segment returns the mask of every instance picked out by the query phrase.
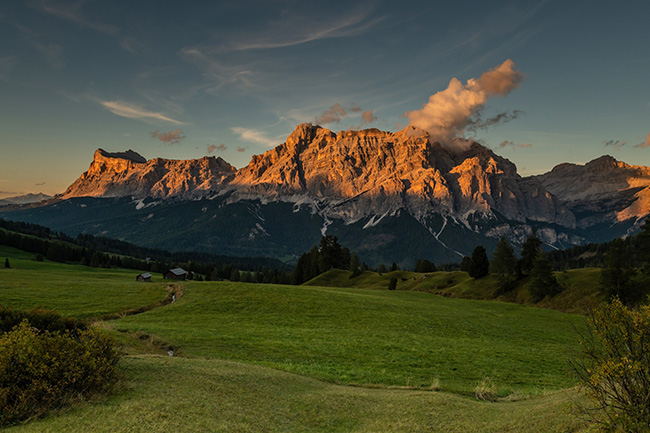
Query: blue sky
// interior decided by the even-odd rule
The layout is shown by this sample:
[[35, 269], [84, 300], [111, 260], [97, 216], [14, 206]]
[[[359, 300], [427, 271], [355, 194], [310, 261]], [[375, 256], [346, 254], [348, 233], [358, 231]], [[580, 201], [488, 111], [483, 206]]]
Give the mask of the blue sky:
[[462, 134], [475, 138], [516, 163], [522, 176], [546, 171], [562, 161], [583, 163], [607, 153], [630, 163], [650, 166], [650, 90], [650, 3], [639, 1], [451, 2], [369, 1], [365, 2], [245, 1], [232, 2], [86, 1], [16, 1], [0, 3], [0, 197], [29, 192], [60, 193], [86, 169], [96, 148], [112, 151], [135, 150], [147, 158], [189, 159], [210, 155], [220, 156], [238, 168], [246, 165], [252, 156], [283, 142], [299, 122], [318, 122], [335, 131], [356, 127], [397, 131], [410, 123], [404, 113], [420, 109], [434, 93], [444, 91], [454, 77], [463, 84], [510, 59], [523, 78], [508, 94], [492, 96], [480, 108], [484, 120], [505, 112], [511, 120]]

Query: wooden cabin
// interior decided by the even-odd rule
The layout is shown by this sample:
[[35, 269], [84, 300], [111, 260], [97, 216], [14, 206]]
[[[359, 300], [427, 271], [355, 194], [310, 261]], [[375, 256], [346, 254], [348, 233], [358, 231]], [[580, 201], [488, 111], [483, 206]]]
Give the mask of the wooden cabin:
[[136, 281], [151, 282], [152, 274], [147, 272], [148, 273], [143, 273], [139, 274], [136, 278]]
[[163, 277], [164, 279], [168, 279], [181, 280], [182, 281], [186, 279], [188, 275], [188, 272], [181, 268], [175, 268], [167, 271], [163, 273]]

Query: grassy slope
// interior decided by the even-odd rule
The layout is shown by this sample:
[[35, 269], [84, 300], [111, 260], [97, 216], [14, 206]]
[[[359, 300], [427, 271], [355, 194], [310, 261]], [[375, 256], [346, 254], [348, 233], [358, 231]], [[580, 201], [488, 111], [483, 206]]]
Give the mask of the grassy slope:
[[488, 375], [496, 382], [502, 395], [513, 393], [536, 394], [569, 386], [573, 383], [566, 375], [567, 352], [576, 347], [575, 326], [582, 326], [583, 318], [554, 311], [520, 306], [513, 304], [446, 298], [418, 292], [365, 290], [334, 288], [261, 285], [213, 282], [187, 284], [185, 295], [173, 305], [121, 320], [114, 324], [118, 329], [157, 335], [182, 350], [182, 355], [220, 358], [265, 365], [338, 383], [355, 383], [426, 387], [439, 380], [442, 390], [471, 394], [477, 382]]
[[448, 296], [472, 299], [485, 299], [507, 301], [553, 309], [564, 312], [579, 313], [584, 313], [598, 304], [604, 299], [598, 289], [600, 274], [600, 268], [585, 268], [556, 273], [557, 280], [565, 288], [563, 292], [553, 297], [548, 297], [536, 304], [531, 302], [526, 280], [521, 281], [513, 292], [497, 296], [498, 283], [491, 275], [480, 279], [470, 278], [467, 273], [458, 271], [452, 272], [438, 272], [426, 274], [404, 271], [397, 271], [381, 274], [367, 271], [358, 277], [350, 279], [351, 272], [342, 270], [333, 269], [303, 284], [309, 286], [344, 287], [386, 289], [392, 277], [396, 277], [398, 281], [397, 290], [421, 291]]
[[[8, 429], [12, 432], [157, 431], [459, 431], [576, 431], [582, 424], [564, 408], [576, 395], [557, 390], [531, 399], [485, 403], [463, 395], [422, 390], [388, 389], [384, 385], [398, 384], [426, 388], [439, 379], [440, 388], [468, 394], [479, 379], [486, 375], [494, 378], [501, 396], [521, 397], [572, 385], [565, 373], [566, 349], [576, 343], [571, 324], [583, 322], [579, 317], [515, 305], [441, 298], [423, 293], [253, 285], [224, 283], [186, 283], [186, 295], [171, 305], [116, 321], [107, 322], [105, 326], [153, 333], [181, 347], [181, 355], [203, 356], [207, 359], [147, 356], [130, 356], [121, 361], [126, 374], [120, 391], [105, 399], [80, 405], [38, 421]], [[98, 269], [32, 260], [33, 255], [0, 246], [0, 258], [9, 257], [13, 269], [0, 269], [0, 300], [5, 305], [23, 309], [39, 305], [81, 317], [92, 317], [155, 303], [164, 297], [166, 285], [135, 283], [135, 271]], [[380, 384], [378, 389], [351, 387], [324, 382], [303, 375], [339, 382], [360, 382]], [[215, 357], [245, 360], [248, 364], [220, 360]], [[289, 372], [284, 372], [249, 363], [273, 366]]]
[[11, 269], [0, 268], [0, 305], [20, 309], [27, 309], [40, 306], [56, 310], [63, 314], [83, 318], [97, 317], [155, 303], [162, 300], [166, 294], [166, 283], [141, 283], [134, 281], [139, 271], [93, 268], [84, 266], [66, 265], [48, 261], [40, 262], [34, 261], [34, 254], [0, 245], [0, 266], [4, 266], [4, 259], [9, 258]]
[[7, 429], [7, 433], [54, 432], [136, 432], [151, 433], [217, 431], [256, 432], [423, 432], [557, 432], [578, 431], [583, 424], [569, 412], [569, 405], [577, 398], [574, 393], [561, 391], [533, 399], [512, 402], [486, 403], [455, 395], [437, 392], [373, 389], [341, 386], [267, 368], [211, 359], [194, 359], [142, 356], [123, 359], [126, 378], [123, 390], [103, 401], [83, 404], [59, 414], [21, 426]]

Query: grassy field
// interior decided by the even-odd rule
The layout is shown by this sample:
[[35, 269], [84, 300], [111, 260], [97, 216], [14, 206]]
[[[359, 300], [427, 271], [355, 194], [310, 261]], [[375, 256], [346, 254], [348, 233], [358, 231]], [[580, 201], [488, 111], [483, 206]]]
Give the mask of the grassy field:
[[[568, 407], [579, 396], [569, 389], [575, 383], [566, 370], [568, 357], [576, 347], [575, 327], [583, 327], [583, 317], [508, 303], [449, 298], [413, 291], [361, 290], [354, 288], [301, 287], [220, 282], [183, 282], [184, 295], [171, 304], [102, 324], [128, 345], [122, 364], [124, 378], [116, 392], [105, 398], [80, 404], [39, 420], [6, 430], [11, 432], [264, 431], [322, 431], [397, 432], [410, 431], [551, 432], [580, 431], [585, 427]], [[0, 260], [9, 257], [12, 269], [0, 269], [0, 303], [16, 308], [45, 307], [82, 318], [99, 317], [161, 302], [167, 292], [166, 283], [136, 283], [136, 271], [99, 269], [48, 262], [34, 262], [33, 255], [0, 246]], [[499, 402], [477, 401], [472, 394], [477, 384], [488, 376], [495, 384]], [[464, 281], [464, 273], [440, 274], [425, 283], [434, 285], [452, 278]], [[152, 355], [168, 345], [175, 349], [175, 357]], [[408, 282], [404, 273], [399, 288]], [[146, 346], [152, 340], [166, 343]]]
[[86, 266], [66, 265], [49, 261], [39, 262], [34, 260], [35, 254], [24, 252], [13, 248], [0, 245], [0, 266], [4, 265], [5, 258], [9, 258], [11, 269], [0, 268], [0, 305], [17, 309], [27, 309], [37, 307], [44, 307], [58, 311], [62, 314], [82, 318], [90, 318], [99, 317], [157, 303], [165, 298], [167, 283], [162, 283], [162, 275], [157, 283], [141, 283], [134, 281], [139, 271], [113, 269], [91, 268]]
[[537, 398], [510, 402], [488, 403], [448, 393], [386, 389], [371, 389], [336, 385], [297, 375], [257, 366], [212, 359], [195, 359], [146, 356], [126, 357], [122, 363], [126, 376], [121, 391], [104, 400], [83, 404], [41, 420], [7, 429], [7, 433], [90, 432], [139, 432], [148, 433], [189, 432], [405, 432], [443, 432], [447, 433], [484, 432], [576, 432], [585, 426], [570, 412], [577, 395], [569, 391], [554, 392]]
[[567, 374], [567, 352], [576, 347], [577, 340], [574, 326], [582, 326], [582, 317], [512, 304], [439, 297], [419, 292], [362, 290], [341, 288], [303, 287], [215, 282], [211, 283], [186, 283], [186, 294], [172, 305], [120, 320], [113, 325], [119, 330], [152, 334], [179, 348], [184, 356], [220, 358], [264, 365], [337, 383], [375, 384], [426, 388], [437, 382], [441, 389], [471, 395], [478, 381], [489, 376], [499, 387], [501, 395], [517, 394], [534, 395], [573, 385]]

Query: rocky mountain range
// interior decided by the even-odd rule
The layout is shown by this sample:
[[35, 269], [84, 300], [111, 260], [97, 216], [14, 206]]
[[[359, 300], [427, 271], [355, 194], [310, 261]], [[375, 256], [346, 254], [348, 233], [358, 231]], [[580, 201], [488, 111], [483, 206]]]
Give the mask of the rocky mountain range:
[[86, 232], [120, 238], [148, 246], [243, 255], [269, 255], [290, 261], [316, 243], [322, 234], [333, 234], [370, 264], [395, 261], [407, 267], [420, 257], [439, 261], [457, 261], [478, 243], [491, 248], [502, 235], [519, 244], [534, 229], [549, 247], [560, 248], [592, 241], [607, 240], [635, 229], [650, 210], [650, 168], [627, 165], [607, 155], [584, 165], [561, 164], [545, 175], [522, 178], [513, 164], [482, 145], [465, 141], [455, 144], [452, 150], [431, 139], [426, 132], [410, 126], [394, 134], [373, 129], [335, 132], [315, 125], [302, 124], [279, 146], [253, 158], [246, 167], [237, 170], [221, 158], [207, 157], [195, 160], [177, 161], [157, 158], [148, 161], [134, 151], [111, 153], [98, 149], [89, 168], [60, 196], [41, 205], [0, 211], [7, 218], [39, 223], [70, 233]]
[[10, 205], [15, 204], [24, 204], [35, 203], [52, 198], [52, 196], [46, 194], [40, 193], [30, 193], [22, 195], [7, 197], [0, 199], [0, 206]]

